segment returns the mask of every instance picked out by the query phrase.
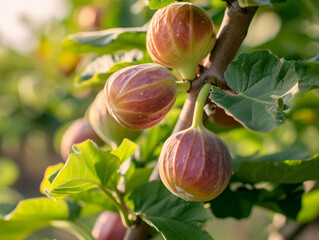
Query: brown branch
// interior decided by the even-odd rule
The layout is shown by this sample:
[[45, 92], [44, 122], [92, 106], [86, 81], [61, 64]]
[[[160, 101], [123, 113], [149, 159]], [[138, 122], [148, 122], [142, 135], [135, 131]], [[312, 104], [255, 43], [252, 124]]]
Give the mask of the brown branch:
[[[193, 113], [197, 96], [201, 87], [205, 81], [208, 81], [212, 78], [216, 79], [217, 85], [218, 86], [224, 89], [228, 88], [224, 78], [224, 72], [229, 64], [235, 56], [247, 33], [251, 21], [258, 7], [244, 9], [240, 8], [238, 2], [236, 1], [229, 4], [227, 4], [227, 8], [219, 31], [217, 37], [216, 44], [211, 54], [208, 62], [204, 63], [206, 67], [199, 77], [192, 81], [192, 88], [188, 93], [187, 98], [184, 104], [178, 120], [173, 131], [175, 133], [191, 126]], [[150, 227], [147, 223], [139, 219], [134, 227], [130, 228], [127, 232], [124, 239], [127, 240], [145, 240], [149, 238], [148, 234]], [[149, 180], [151, 181], [159, 178], [158, 168], [156, 166]]]

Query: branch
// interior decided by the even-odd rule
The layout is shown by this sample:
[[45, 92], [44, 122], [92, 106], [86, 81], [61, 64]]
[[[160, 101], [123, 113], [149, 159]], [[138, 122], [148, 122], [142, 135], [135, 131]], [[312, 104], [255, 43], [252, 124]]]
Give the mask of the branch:
[[[216, 79], [217, 86], [226, 89], [228, 88], [224, 78], [224, 72], [229, 64], [235, 56], [246, 35], [251, 21], [258, 7], [243, 9], [239, 6], [237, 0], [228, 5], [219, 31], [217, 37], [215, 46], [210, 55], [209, 61], [203, 64], [207, 66], [199, 76], [199, 77], [192, 81], [192, 88], [188, 93], [187, 98], [184, 104], [178, 120], [173, 131], [175, 133], [191, 126], [191, 123], [196, 100], [199, 91], [204, 83], [212, 78]], [[139, 220], [134, 227], [130, 228], [126, 233], [124, 240], [144, 240], [148, 239], [148, 234], [150, 227], [148, 224], [143, 221]], [[149, 180], [151, 181], [159, 178], [158, 167], [156, 166]]]

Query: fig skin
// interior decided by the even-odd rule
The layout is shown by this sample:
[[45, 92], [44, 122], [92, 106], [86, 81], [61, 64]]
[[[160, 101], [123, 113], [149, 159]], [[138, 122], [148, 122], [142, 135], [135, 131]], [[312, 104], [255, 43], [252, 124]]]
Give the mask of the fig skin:
[[232, 174], [232, 160], [227, 147], [223, 141], [216, 135], [203, 127], [191, 128], [175, 133], [165, 141], [159, 159], [159, 171], [160, 177], [164, 185], [174, 194], [188, 201], [209, 201], [217, 197], [225, 189], [229, 182]]
[[125, 227], [122, 223], [120, 215], [116, 213], [109, 211], [104, 211], [98, 218], [95, 223], [92, 231], [92, 235], [95, 239], [100, 240], [122, 240], [124, 237], [126, 232], [126, 228]]
[[153, 16], [147, 32], [146, 43], [147, 50], [153, 61], [169, 68], [176, 69], [184, 79], [193, 80], [196, 76], [196, 69], [199, 62], [210, 53], [214, 46], [216, 41], [216, 29], [210, 17], [205, 10], [191, 3], [183, 3], [173, 3], [157, 11]]
[[98, 136], [105, 142], [110, 144], [114, 143], [118, 145], [122, 142], [125, 137], [131, 140], [135, 140], [141, 133], [140, 131], [133, 131], [125, 128], [116, 121], [109, 113], [107, 109], [105, 99], [104, 92], [102, 89], [97, 95], [90, 107], [88, 115], [89, 121], [92, 127]]
[[176, 99], [177, 93], [177, 85], [173, 76], [166, 68], [158, 64], [152, 63], [148, 63], [124, 68], [116, 72], [109, 77], [105, 85], [104, 92], [106, 100], [106, 105], [110, 115], [126, 128], [133, 130], [141, 130], [153, 127], [159, 123], [167, 114], [172, 107]]
[[67, 160], [69, 156], [69, 152], [74, 144], [77, 144], [89, 139], [93, 140], [94, 142], [98, 142], [101, 140], [100, 139], [93, 129], [89, 122], [85, 119], [83, 118], [79, 118], [74, 121], [67, 129], [64, 133], [61, 140], [60, 145], [60, 153], [64, 161], [66, 161]]

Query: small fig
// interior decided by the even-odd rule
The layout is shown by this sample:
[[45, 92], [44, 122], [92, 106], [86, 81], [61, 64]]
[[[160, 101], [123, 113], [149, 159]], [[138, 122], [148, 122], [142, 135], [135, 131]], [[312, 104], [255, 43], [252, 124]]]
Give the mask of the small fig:
[[121, 240], [123, 239], [126, 232], [126, 228], [125, 227], [122, 223], [120, 215], [116, 213], [109, 211], [105, 211], [99, 216], [94, 225], [92, 232], [93, 237], [98, 240]]
[[80, 143], [88, 139], [90, 139], [96, 142], [100, 141], [100, 140], [88, 121], [83, 118], [79, 118], [72, 123], [63, 134], [60, 145], [60, 153], [63, 159], [66, 161], [69, 155], [69, 152], [74, 144]]
[[159, 160], [159, 171], [162, 182], [172, 193], [186, 200], [193, 201], [208, 201], [218, 196], [227, 186], [232, 173], [232, 162], [230, 154], [227, 147], [224, 143], [218, 136], [206, 129], [201, 127], [192, 129], [188, 129], [177, 133], [168, 138], [165, 142], [162, 149]]
[[88, 117], [89, 117], [89, 121], [92, 127], [96, 133], [104, 142], [109, 143], [114, 143], [118, 146], [124, 138], [127, 138], [133, 140], [137, 138], [140, 134], [140, 131], [133, 131], [125, 128], [121, 125], [109, 114], [106, 106], [104, 94], [103, 90], [98, 93], [98, 94], [93, 102], [90, 107]]
[[177, 93], [177, 85], [173, 76], [166, 68], [158, 64], [152, 63], [148, 63], [124, 68], [116, 72], [109, 77], [104, 87], [107, 108], [112, 117], [118, 121], [123, 126], [129, 129], [136, 130], [143, 130], [154, 126], [160, 122], [167, 114], [172, 107], [176, 99]]
[[186, 3], [175, 3], [171, 4], [166, 7], [159, 10], [154, 14], [147, 32], [147, 40], [146, 42], [147, 50], [153, 61], [169, 68], [176, 69], [184, 79], [193, 80], [196, 76], [196, 69], [198, 64], [214, 47], [216, 40], [216, 30], [212, 20], [205, 10], [191, 3]]

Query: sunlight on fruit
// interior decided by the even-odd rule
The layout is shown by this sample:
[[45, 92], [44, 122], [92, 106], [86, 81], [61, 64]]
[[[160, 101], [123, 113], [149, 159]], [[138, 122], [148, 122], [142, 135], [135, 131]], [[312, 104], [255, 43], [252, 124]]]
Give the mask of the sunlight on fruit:
[[275, 13], [273, 12], [263, 12], [257, 17], [253, 19], [251, 26], [249, 29], [248, 34], [243, 44], [248, 46], [251, 47], [257, 46], [267, 42], [275, 38], [279, 32], [281, 28], [281, 20], [279, 16]]

